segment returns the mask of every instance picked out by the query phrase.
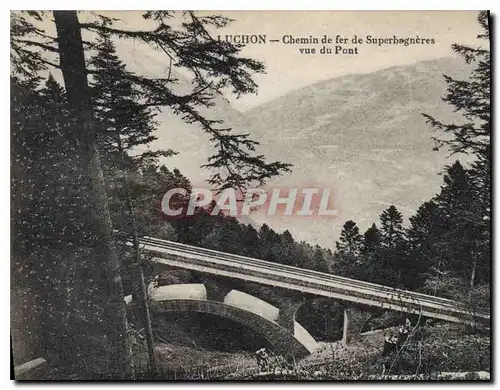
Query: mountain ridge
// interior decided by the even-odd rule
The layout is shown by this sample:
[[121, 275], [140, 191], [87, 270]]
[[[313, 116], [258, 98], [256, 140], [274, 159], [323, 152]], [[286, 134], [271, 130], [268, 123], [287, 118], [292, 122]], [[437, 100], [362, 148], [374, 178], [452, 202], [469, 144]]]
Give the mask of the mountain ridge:
[[[459, 77], [466, 76], [467, 67], [459, 60], [452, 57], [419, 62], [412, 65], [396, 66], [369, 73], [347, 75], [315, 83], [288, 93], [276, 99], [243, 112], [237, 111], [222, 99], [210, 113], [223, 117], [226, 125], [236, 133], [250, 133], [251, 138], [260, 142], [258, 152], [264, 154], [269, 162], [277, 160], [294, 164], [293, 172], [270, 182], [269, 186], [297, 186], [314, 183], [318, 186], [333, 188], [340, 215], [338, 219], [329, 221], [315, 221], [285, 218], [270, 220], [268, 224], [277, 230], [289, 229], [297, 238], [333, 248], [344, 221], [351, 219], [358, 223], [362, 232], [378, 219], [378, 215], [391, 204], [395, 204], [407, 219], [423, 201], [427, 200], [437, 192], [441, 183], [440, 175], [445, 164], [452, 162], [446, 159], [446, 151], [433, 152], [432, 136], [437, 135], [428, 126], [421, 114], [425, 112], [447, 121], [459, 118], [442, 100], [446, 90], [443, 74]], [[164, 161], [168, 167], [177, 166], [192, 182], [200, 183], [208, 174], [199, 170], [211, 151], [206, 138], [191, 126], [192, 133], [188, 134], [187, 127], [175, 121], [177, 129], [172, 130], [168, 137], [161, 130], [161, 141], [171, 140], [173, 148], [181, 151], [180, 155]]]
[[285, 96], [292, 94], [295, 92], [314, 87], [315, 85], [322, 84], [344, 78], [355, 77], [366, 75], [371, 75], [398, 69], [415, 67], [417, 65], [422, 65], [428, 67], [432, 67], [443, 62], [455, 62], [453, 66], [457, 65], [457, 62], [464, 62], [462, 61], [457, 61], [457, 58], [452, 56], [439, 57], [439, 58], [420, 61], [403, 65], [395, 65], [378, 69], [372, 72], [354, 73], [349, 73], [317, 81], [308, 85], [293, 89], [285, 93], [284, 94], [258, 104], [246, 110], [238, 110], [239, 112], [248, 113], [254, 110], [258, 110], [260, 107], [264, 106], [270, 102], [278, 100]]

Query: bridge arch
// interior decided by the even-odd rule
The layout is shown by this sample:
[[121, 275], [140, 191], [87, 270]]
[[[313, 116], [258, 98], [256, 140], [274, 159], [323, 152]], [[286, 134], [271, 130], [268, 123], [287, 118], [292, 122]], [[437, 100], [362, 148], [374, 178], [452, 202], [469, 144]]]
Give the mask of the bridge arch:
[[268, 319], [250, 311], [220, 302], [196, 299], [168, 299], [170, 300], [156, 301], [151, 302], [151, 308], [153, 315], [160, 315], [164, 313], [179, 312], [198, 312], [228, 318], [250, 329], [270, 343], [274, 348], [276, 353], [281, 354], [289, 359], [293, 358], [297, 359], [308, 355], [314, 350], [315, 346], [310, 343], [303, 343], [296, 338], [292, 333], [278, 324]]

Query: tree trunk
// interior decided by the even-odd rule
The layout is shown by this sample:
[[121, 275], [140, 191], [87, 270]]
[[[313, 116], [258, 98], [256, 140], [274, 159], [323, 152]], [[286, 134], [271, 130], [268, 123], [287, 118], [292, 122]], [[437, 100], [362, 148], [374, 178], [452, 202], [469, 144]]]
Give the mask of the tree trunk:
[[60, 63], [66, 89], [68, 104], [71, 114], [71, 134], [63, 135], [73, 139], [76, 147], [74, 155], [64, 157], [71, 160], [78, 173], [71, 177], [76, 209], [58, 218], [67, 218], [71, 226], [57, 245], [64, 245], [67, 255], [65, 261], [73, 261], [75, 265], [73, 278], [75, 285], [74, 292], [68, 292], [72, 297], [73, 305], [72, 312], [68, 314], [72, 336], [72, 342], [59, 346], [70, 351], [66, 354], [72, 362], [67, 364], [81, 377], [85, 379], [125, 378], [129, 369], [129, 362], [126, 344], [126, 313], [119, 265], [113, 242], [111, 221], [106, 199], [103, 175], [101, 170], [95, 135], [92, 127], [89, 90], [81, 32], [76, 11], [53, 11], [57, 32]]
[[[134, 207], [130, 191], [130, 183], [124, 156], [124, 152], [119, 130], [117, 133], [117, 144], [120, 155], [120, 159], [123, 171], [126, 202], [128, 211], [132, 221], [132, 235], [134, 256], [134, 260], [130, 270], [133, 288], [132, 295], [133, 301], [138, 299], [140, 304], [141, 318], [145, 331], [148, 351], [149, 363], [149, 367], [152, 374], [156, 374], [157, 370], [157, 366], [150, 314], [149, 309], [147, 291], [145, 283], [140, 251], [138, 230], [135, 215]], [[139, 288], [137, 292], [137, 284]]]

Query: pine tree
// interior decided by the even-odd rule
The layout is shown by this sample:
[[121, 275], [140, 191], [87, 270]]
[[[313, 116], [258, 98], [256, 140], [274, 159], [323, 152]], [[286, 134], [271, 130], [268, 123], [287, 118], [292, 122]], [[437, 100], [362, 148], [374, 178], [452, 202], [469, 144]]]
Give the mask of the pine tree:
[[459, 216], [461, 215], [455, 215], [459, 210], [463, 211], [469, 207], [473, 196], [470, 175], [457, 159], [454, 164], [446, 168], [446, 172], [443, 178], [444, 183], [439, 194], [437, 195], [436, 200], [438, 203], [440, 208], [447, 218], [454, 218], [456, 222], [465, 220]]
[[244, 249], [244, 255], [251, 257], [259, 257], [259, 236], [257, 230], [249, 223], [243, 230], [242, 235], [243, 233], [242, 242]]
[[365, 255], [375, 252], [379, 248], [381, 244], [381, 233], [374, 222], [371, 227], [367, 229], [363, 236], [363, 240], [360, 248], [360, 252]]
[[334, 256], [335, 273], [339, 275], [354, 278], [358, 275], [360, 271], [359, 266], [361, 245], [362, 243], [362, 237], [359, 232], [359, 229], [356, 225], [356, 223], [350, 220], [345, 223], [339, 239], [336, 243], [336, 252]]
[[[81, 367], [76, 372], [85, 377], [92, 375], [101, 375], [108, 378], [122, 378], [127, 375], [129, 368], [128, 352], [125, 344], [126, 326], [126, 315], [118, 259], [113, 245], [111, 220], [107, 204], [103, 177], [96, 143], [95, 130], [92, 123], [92, 115], [83, 41], [76, 12], [66, 11], [54, 11], [60, 67], [63, 75], [71, 123], [71, 134], [64, 134], [64, 138], [73, 136], [78, 144], [77, 152], [70, 156], [79, 171], [74, 177], [73, 188], [78, 188], [78, 194], [84, 201], [80, 209], [68, 214], [67, 218], [75, 221], [79, 228], [74, 232], [65, 232], [64, 237], [67, 241], [70, 256], [79, 264], [75, 276], [76, 289], [80, 298], [78, 308], [83, 315], [76, 318], [75, 322], [81, 321], [84, 326], [80, 331], [93, 332], [100, 347], [82, 349], [84, 355], [82, 358], [88, 361], [82, 373]], [[78, 365], [75, 361], [73, 371]]]
[[283, 260], [280, 260], [281, 263], [294, 266], [298, 266], [300, 263], [298, 251], [294, 239], [289, 230], [285, 230], [280, 236], [281, 249], [280, 258]]
[[[71, 165], [57, 155], [57, 151], [61, 148], [69, 151], [75, 146], [60, 136], [65, 133], [67, 126], [64, 90], [50, 76], [44, 84], [37, 78], [23, 80], [11, 78], [11, 103], [11, 143], [12, 165], [11, 177], [12, 199], [11, 203], [12, 227], [12, 293], [13, 305], [16, 309], [13, 319], [12, 327], [19, 330], [13, 332], [14, 356], [17, 365], [38, 356], [63, 353], [57, 340], [69, 342], [66, 335], [70, 335], [71, 323], [67, 318], [74, 309], [73, 295], [67, 293], [74, 288], [72, 277], [75, 264], [70, 262], [58, 262], [58, 254], [51, 251], [53, 234], [60, 236], [68, 226], [64, 220], [53, 218], [62, 209], [67, 210], [79, 199], [74, 199], [70, 186], [71, 179], [59, 173], [58, 168]], [[53, 274], [54, 265], [59, 272]], [[58, 336], [58, 330], [64, 331]], [[18, 340], [16, 333], [21, 333]]]
[[[120, 330], [119, 325], [110, 331], [97, 324], [101, 321], [106, 321], [115, 315], [122, 319], [120, 312], [111, 306], [115, 303], [123, 304], [122, 295], [110, 296], [97, 291], [109, 283], [105, 269], [106, 263], [92, 264], [92, 252], [102, 254], [106, 249], [89, 234], [97, 225], [88, 211], [98, 200], [84, 173], [89, 166], [86, 157], [85, 143], [74, 132], [74, 121], [70, 114], [66, 94], [51, 76], [44, 87], [32, 94], [33, 116], [26, 104], [19, 114], [25, 118], [14, 124], [13, 143], [21, 148], [14, 147], [14, 155], [21, 153], [25, 156], [14, 171], [20, 168], [24, 172], [20, 177], [32, 184], [28, 189], [13, 188], [15, 193], [25, 192], [22, 196], [33, 200], [26, 211], [32, 210], [20, 218], [23, 239], [15, 244], [13, 250], [17, 257], [27, 250], [30, 254], [28, 258], [36, 259], [36, 263], [30, 268], [39, 282], [32, 283], [37, 291], [33, 296], [40, 296], [39, 307], [42, 312], [40, 327], [31, 328], [32, 333], [38, 334], [40, 353], [46, 356], [50, 355], [54, 364], [60, 364], [60, 373], [62, 378], [75, 374], [75, 368], [83, 361], [88, 361], [86, 369], [99, 373], [98, 359], [107, 359], [110, 353], [119, 353], [105, 338]], [[79, 241], [83, 236], [87, 240], [84, 246]], [[110, 309], [97, 312], [101, 307]], [[99, 208], [93, 207], [92, 214]], [[119, 359], [127, 357], [121, 354]]]
[[[150, 134], [155, 130], [156, 124], [152, 110], [136, 101], [138, 95], [128, 77], [124, 64], [120, 61], [115, 52], [115, 48], [108, 36], [104, 35], [98, 38], [96, 46], [97, 54], [90, 62], [93, 71], [92, 100], [94, 107], [94, 122], [99, 130], [97, 136], [99, 147], [111, 161], [118, 160], [115, 169], [122, 173], [118, 178], [124, 193], [122, 201], [130, 218], [130, 229], [127, 229], [133, 240], [134, 260], [128, 265], [127, 270], [132, 273], [133, 289], [133, 302], [138, 302], [142, 313], [141, 321], [146, 331], [150, 370], [155, 373], [157, 369], [145, 282], [138, 238], [144, 232], [139, 232], [129, 178], [130, 158], [127, 152], [139, 146], [148, 144], [156, 138]], [[152, 155], [148, 153], [149, 158], [161, 155], [168, 156], [172, 153], [165, 151], [159, 151]], [[111, 175], [107, 175], [108, 183]]]
[[282, 240], [283, 244], [288, 245], [292, 245], [294, 242], [293, 236], [291, 234], [289, 230], [285, 230], [282, 235]]
[[[117, 55], [115, 47], [108, 35], [103, 34], [98, 37], [95, 47], [97, 54], [90, 60], [89, 67], [92, 73], [92, 99], [94, 107], [95, 122], [99, 130], [97, 134], [99, 149], [105, 157], [112, 158], [108, 155], [117, 155], [119, 159], [124, 151], [129, 152], [141, 146], [146, 146], [157, 139], [153, 134], [158, 124], [154, 119], [156, 115], [151, 107], [146, 106], [140, 102], [140, 92], [132, 82], [124, 64]], [[161, 156], [167, 157], [173, 154], [172, 150], [147, 152], [145, 157], [141, 153], [135, 153], [135, 158], [153, 158]]]
[[345, 223], [339, 239], [336, 243], [336, 248], [338, 252], [351, 254], [351, 255], [355, 256], [359, 255], [361, 249], [362, 237], [359, 232], [359, 228], [355, 225], [357, 224], [351, 220]]
[[380, 269], [381, 263], [380, 257], [381, 253], [381, 233], [374, 222], [372, 226], [365, 231], [360, 248], [359, 266], [359, 270], [355, 276], [360, 279], [377, 283], [381, 283], [384, 279], [380, 275], [382, 270]]
[[403, 222], [403, 217], [401, 213], [397, 210], [395, 206], [391, 205], [390, 207], [383, 212], [380, 217], [381, 225], [381, 232], [382, 234], [381, 245], [386, 248], [395, 248], [398, 244], [404, 237]]
[[[475, 284], [477, 276], [478, 266], [487, 267], [489, 262], [489, 251], [481, 251], [488, 239], [482, 235], [485, 231], [483, 225], [477, 224], [475, 220], [468, 218], [469, 212], [475, 203], [475, 195], [471, 175], [457, 160], [452, 166], [448, 167], [447, 172], [444, 176], [444, 184], [436, 198], [445, 222], [448, 229], [444, 239], [450, 261], [448, 266], [456, 276], [467, 279], [472, 288]], [[482, 272], [481, 278], [487, 280], [489, 272]]]
[[444, 77], [448, 85], [448, 92], [443, 100], [453, 106], [457, 112], [461, 113], [465, 121], [459, 124], [446, 124], [425, 113], [424, 115], [430, 125], [435, 128], [451, 135], [451, 137], [444, 139], [435, 138], [438, 148], [446, 146], [454, 153], [463, 153], [483, 156], [486, 160], [490, 161], [491, 148], [490, 141], [491, 130], [490, 121], [490, 95], [491, 69], [489, 23], [490, 16], [488, 11], [480, 11], [478, 21], [484, 31], [477, 38], [486, 41], [487, 48], [481, 47], [472, 47], [456, 44], [452, 44], [452, 49], [458, 54], [463, 57], [466, 63], [473, 66], [470, 77], [465, 80], [458, 80], [446, 75]]
[[241, 242], [243, 234], [242, 226], [234, 217], [224, 217], [223, 214], [216, 219], [216, 223], [212, 225], [211, 232], [202, 239], [200, 246], [224, 252], [236, 254], [241, 254], [242, 247], [241, 246]]
[[406, 234], [408, 239], [409, 252], [408, 272], [411, 278], [404, 283], [409, 287], [415, 288], [424, 286], [426, 281], [431, 278], [435, 281], [434, 286], [430, 292], [436, 295], [437, 291], [438, 280], [444, 273], [448, 263], [444, 243], [444, 236], [447, 231], [442, 214], [434, 200], [422, 204], [414, 216], [410, 217], [410, 226], [407, 230]]
[[381, 248], [380, 255], [381, 263], [380, 265], [386, 274], [387, 284], [393, 285], [397, 285], [407, 278], [403, 277], [407, 270], [405, 233], [403, 227], [403, 216], [393, 204], [389, 208], [383, 211], [380, 217], [381, 227]]
[[275, 233], [268, 225], [264, 223], [259, 230], [259, 237], [261, 244], [259, 252], [260, 253], [259, 258], [270, 261], [275, 261], [275, 259], [272, 250], [273, 245], [275, 245], [277, 238]]
[[[481, 11], [478, 16], [478, 21], [483, 31], [477, 37], [485, 46], [472, 47], [456, 44], [452, 45], [453, 50], [462, 57], [471, 68], [470, 76], [464, 80], [458, 80], [445, 75], [448, 86], [446, 95], [443, 100], [451, 105], [456, 111], [462, 115], [462, 120], [458, 123], [445, 123], [429, 115], [424, 114], [427, 121], [435, 129], [443, 131], [450, 136], [445, 139], [436, 138], [437, 148], [446, 147], [453, 153], [462, 153], [470, 155], [474, 158], [471, 164], [466, 168], [470, 194], [467, 207], [460, 207], [455, 209], [456, 215], [447, 214], [457, 225], [452, 226], [454, 232], [451, 236], [463, 235], [467, 237], [461, 247], [472, 262], [468, 278], [471, 290], [476, 283], [478, 276], [481, 283], [489, 280], [489, 275], [491, 228], [491, 121], [490, 117], [491, 107], [490, 101], [491, 79], [490, 28], [490, 16], [489, 11]], [[447, 245], [453, 246], [457, 241], [451, 240]], [[448, 212], [454, 212], [449, 207]]]
[[[246, 188], [249, 184], [262, 185], [269, 179], [290, 170], [291, 164], [277, 162], [266, 163], [264, 156], [255, 153], [258, 143], [250, 139], [248, 134], [234, 134], [218, 120], [209, 118], [199, 112], [199, 108], [213, 106], [213, 100], [225, 90], [240, 96], [244, 94], [256, 92], [257, 86], [252, 77], [253, 73], [264, 73], [264, 65], [258, 61], [240, 56], [242, 47], [229, 42], [213, 39], [209, 30], [226, 27], [232, 20], [219, 15], [207, 16], [199, 16], [195, 12], [147, 11], [142, 14], [143, 18], [149, 21], [140, 27], [154, 25], [150, 28], [119, 29], [115, 20], [94, 12], [95, 20], [87, 23], [78, 23], [75, 27], [80, 31], [107, 35], [112, 39], [138, 40], [163, 53], [168, 64], [166, 77], [151, 78], [130, 73], [127, 77], [140, 93], [140, 99], [145, 106], [154, 108], [169, 107], [186, 122], [196, 124], [208, 135], [216, 152], [203, 167], [214, 172], [208, 182], [218, 188]], [[20, 33], [11, 35], [12, 47], [12, 57], [15, 64], [14, 69], [23, 69], [23, 61], [27, 61], [30, 69], [45, 69], [58, 66], [45, 59], [44, 53], [51, 52], [58, 53], [57, 39], [48, 35], [42, 29], [34, 27], [38, 21], [49, 15], [42, 12], [17, 13], [14, 26]], [[178, 81], [175, 77], [176, 68], [192, 76], [193, 89], [190, 93], [182, 95], [174, 93], [172, 87]], [[38, 54], [27, 57], [25, 47]], [[76, 12], [71, 11], [71, 15], [78, 20]], [[94, 43], [84, 42], [91, 47]]]

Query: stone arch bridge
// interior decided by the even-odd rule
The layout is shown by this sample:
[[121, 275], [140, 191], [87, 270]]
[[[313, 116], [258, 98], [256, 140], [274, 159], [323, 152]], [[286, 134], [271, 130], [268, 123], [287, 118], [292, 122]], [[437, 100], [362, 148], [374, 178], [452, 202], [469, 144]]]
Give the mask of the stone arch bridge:
[[201, 276], [202, 284], [173, 285], [150, 288], [153, 314], [190, 311], [207, 313], [229, 318], [246, 326], [267, 340], [280, 353], [289, 358], [300, 358], [314, 351], [317, 345], [313, 338], [295, 319], [296, 312], [305, 302], [319, 298], [330, 298], [339, 302], [344, 309], [343, 343], [347, 343], [351, 335], [361, 329], [353, 329], [349, 322], [352, 312], [359, 308], [381, 308], [453, 322], [470, 323], [489, 321], [489, 314], [473, 312], [457, 302], [451, 300], [319, 272], [216, 251], [144, 236], [140, 241], [142, 250], [149, 254], [155, 266], [156, 273], [171, 269], [184, 269], [192, 271]]

